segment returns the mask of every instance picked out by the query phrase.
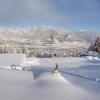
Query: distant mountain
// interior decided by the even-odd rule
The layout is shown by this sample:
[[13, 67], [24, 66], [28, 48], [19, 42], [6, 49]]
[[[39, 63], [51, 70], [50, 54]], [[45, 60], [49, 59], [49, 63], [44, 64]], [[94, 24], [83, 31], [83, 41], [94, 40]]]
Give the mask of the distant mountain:
[[96, 37], [100, 36], [100, 33], [98, 32], [93, 32], [85, 31], [82, 31], [74, 33], [75, 35], [76, 36], [80, 38], [90, 42], [95, 40], [96, 38]]
[[53, 40], [56, 40], [60, 42], [65, 41], [84, 41], [84, 39], [81, 39], [79, 34], [74, 34], [71, 32], [69, 32], [65, 30], [62, 28], [57, 28], [49, 26], [43, 26], [41, 27], [30, 27], [32, 28], [28, 27], [21, 28], [19, 27], [2, 27], [0, 28], [0, 32], [1, 36], [8, 38], [14, 37], [24, 39], [29, 39], [33, 40], [38, 39], [36, 40], [41, 40], [45, 41], [46, 40], [51, 40], [49, 39]]

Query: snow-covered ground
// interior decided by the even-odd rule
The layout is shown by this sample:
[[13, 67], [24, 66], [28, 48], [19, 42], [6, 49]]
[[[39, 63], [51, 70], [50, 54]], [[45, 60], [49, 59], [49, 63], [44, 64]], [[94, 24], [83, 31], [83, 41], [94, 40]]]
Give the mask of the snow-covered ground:
[[[21, 64], [21, 66], [25, 66], [25, 71], [14, 70], [4, 69], [0, 69], [0, 99], [5, 100], [100, 100], [100, 59], [96, 57], [69, 57], [65, 58], [29, 58], [24, 60], [23, 64]], [[54, 67], [55, 67], [55, 63], [59, 63], [59, 67], [60, 73], [53, 73]]]
[[26, 55], [24, 54], [0, 54], [0, 68], [9, 68], [10, 69], [12, 65], [19, 65], [23, 64], [26, 58]]

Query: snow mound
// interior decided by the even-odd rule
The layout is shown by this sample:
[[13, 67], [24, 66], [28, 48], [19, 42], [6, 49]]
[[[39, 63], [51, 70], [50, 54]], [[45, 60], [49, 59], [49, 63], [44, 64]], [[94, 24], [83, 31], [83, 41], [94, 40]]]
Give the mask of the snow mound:
[[22, 65], [24, 67], [37, 66], [40, 64], [39, 61], [39, 59], [37, 58], [27, 58]]
[[6, 65], [6, 68], [10, 68], [12, 65], [21, 65], [24, 61], [26, 57], [26, 55], [24, 54], [0, 54], [0, 69], [2, 67], [3, 69]]
[[38, 79], [36, 79], [33, 85], [34, 88], [35, 86], [34, 91], [34, 100], [96, 100], [94, 99], [95, 97], [96, 96], [91, 96], [91, 94], [83, 89], [82, 89], [79, 87], [78, 87], [70, 82], [64, 79], [64, 77], [59, 73], [44, 73], [46, 74], [42, 74]]
[[89, 60], [93, 60], [91, 61], [96, 60], [100, 60], [98, 57], [96, 57], [88, 56], [87, 59]]
[[99, 53], [96, 57], [100, 59], [100, 55]]
[[16, 65], [12, 65], [11, 68], [11, 69], [18, 70], [22, 70], [24, 69], [20, 66]]
[[58, 81], [62, 82], [69, 83], [60, 73], [45, 73], [41, 75], [38, 79], [38, 80], [51, 81], [51, 80], [54, 81]]
[[67, 82], [67, 80], [59, 73], [53, 73], [53, 77], [57, 80], [65, 82]]

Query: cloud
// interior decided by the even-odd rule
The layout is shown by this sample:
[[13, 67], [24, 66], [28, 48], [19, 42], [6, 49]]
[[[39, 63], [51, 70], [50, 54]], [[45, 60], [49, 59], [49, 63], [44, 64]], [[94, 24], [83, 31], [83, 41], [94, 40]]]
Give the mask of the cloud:
[[31, 19], [33, 18], [34, 20], [34, 17], [47, 19], [50, 20], [70, 20], [74, 19], [78, 17], [78, 18], [82, 18], [82, 19], [86, 18], [86, 16], [90, 17], [95, 14], [96, 17], [97, 17], [96, 15], [99, 15], [94, 12], [98, 12], [97, 13], [99, 12], [100, 2], [98, 4], [98, 0], [0, 0], [0, 21], [6, 21], [4, 22], [9, 21], [9, 22], [14, 21], [21, 21]]

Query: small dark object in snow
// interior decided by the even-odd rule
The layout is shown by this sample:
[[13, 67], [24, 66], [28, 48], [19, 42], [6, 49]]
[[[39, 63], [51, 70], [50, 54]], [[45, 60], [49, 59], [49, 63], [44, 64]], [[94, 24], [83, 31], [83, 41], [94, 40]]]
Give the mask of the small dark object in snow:
[[56, 63], [56, 68], [55, 66], [54, 73], [55, 73], [59, 72], [58, 63]]

